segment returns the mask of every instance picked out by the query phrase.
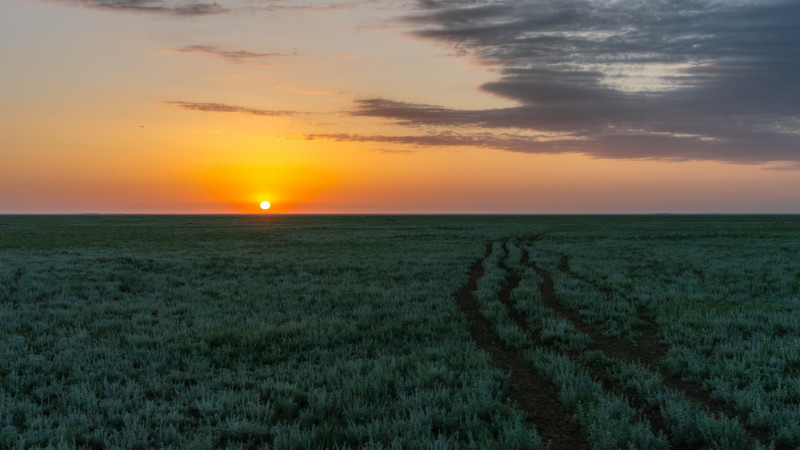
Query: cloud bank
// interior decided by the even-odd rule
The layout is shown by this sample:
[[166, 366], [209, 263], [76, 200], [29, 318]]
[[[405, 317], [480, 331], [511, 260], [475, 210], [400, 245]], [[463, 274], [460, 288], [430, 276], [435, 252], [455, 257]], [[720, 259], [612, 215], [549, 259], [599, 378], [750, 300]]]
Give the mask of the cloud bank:
[[[477, 147], [536, 153], [579, 152], [599, 157], [742, 162], [800, 161], [800, 82], [800, 2], [793, 0], [418, 0], [391, 4], [408, 12], [399, 20], [412, 36], [448, 48], [448, 54], [469, 59], [498, 73], [495, 79], [478, 87], [482, 93], [509, 99], [511, 107], [491, 109], [461, 110], [438, 105], [408, 103], [396, 95], [359, 100], [348, 114], [393, 120], [398, 125], [414, 128], [405, 134], [405, 144], [396, 136], [360, 136], [356, 133], [335, 135], [338, 140], [381, 142], [392, 138], [397, 145], [463, 146], [470, 140]], [[188, 16], [228, 12], [232, 4], [244, 9], [326, 11], [352, 8], [373, 2], [250, 0], [222, 5], [213, 0], [48, 0], [100, 9]], [[174, 50], [181, 53], [201, 53], [240, 63], [290, 54], [226, 49], [202, 44]], [[214, 103], [171, 102], [173, 106], [187, 110], [265, 115], [287, 115], [288, 111], [271, 111]]]
[[472, 1], [422, 0], [417, 11], [402, 20], [413, 28], [412, 35], [449, 47], [454, 53], [498, 70], [498, 79], [480, 86], [481, 91], [512, 100], [516, 106], [487, 110], [458, 110], [436, 105], [413, 104], [382, 98], [357, 101], [354, 115], [392, 119], [401, 125], [437, 128], [438, 143], [446, 142], [441, 127], [452, 130], [453, 145], [460, 145], [461, 129], [480, 127], [488, 133], [509, 128], [538, 133], [557, 133], [564, 138], [545, 142], [533, 140], [526, 147], [516, 136], [506, 142], [501, 134], [491, 139], [499, 149], [528, 152], [579, 152], [601, 157], [750, 162], [800, 160], [800, 48], [800, 3], [792, 1], [710, 0], [476, 0]]

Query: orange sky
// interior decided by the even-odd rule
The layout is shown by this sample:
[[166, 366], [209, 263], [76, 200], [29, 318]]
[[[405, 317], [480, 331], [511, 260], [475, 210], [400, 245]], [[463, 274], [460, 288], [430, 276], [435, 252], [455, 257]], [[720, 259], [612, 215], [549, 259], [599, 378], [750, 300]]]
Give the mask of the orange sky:
[[479, 124], [447, 125], [403, 122], [390, 114], [360, 113], [364, 99], [388, 99], [410, 105], [441, 105], [451, 111], [491, 111], [517, 107], [519, 101], [479, 88], [500, 78], [501, 67], [458, 52], [456, 47], [411, 35], [405, 16], [413, 13], [394, 3], [299, 3], [299, 8], [266, 8], [281, 2], [217, 1], [218, 14], [189, 14], [173, 8], [181, 2], [153, 0], [160, 10], [136, 10], [123, 0], [101, 9], [93, 1], [7, 0], [0, 3], [0, 46], [4, 58], [0, 110], [0, 213], [262, 213], [258, 204], [265, 199], [274, 205], [267, 213], [751, 213], [800, 213], [798, 163], [788, 158], [674, 157], [644, 153], [617, 155], [605, 146], [602, 154], [581, 148], [548, 151], [546, 141], [534, 153], [477, 143], [432, 145], [403, 141], [398, 137], [467, 136], [493, 140], [555, 134], [530, 128], [484, 128]]

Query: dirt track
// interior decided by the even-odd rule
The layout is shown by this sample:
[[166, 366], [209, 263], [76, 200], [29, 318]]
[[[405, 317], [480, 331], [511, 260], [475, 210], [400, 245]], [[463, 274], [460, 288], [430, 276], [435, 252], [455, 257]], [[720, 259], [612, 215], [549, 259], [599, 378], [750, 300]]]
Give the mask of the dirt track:
[[[764, 431], [748, 426], [746, 417], [742, 417], [732, 408], [722, 402], [712, 399], [710, 393], [696, 384], [684, 381], [679, 377], [673, 376], [661, 368], [660, 360], [668, 352], [668, 346], [659, 340], [657, 325], [649, 314], [640, 310], [640, 318], [648, 325], [639, 330], [641, 334], [634, 347], [620, 339], [603, 335], [581, 319], [575, 311], [567, 310], [560, 305], [555, 295], [552, 279], [549, 273], [528, 263], [543, 278], [542, 291], [546, 303], [552, 308], [559, 307], [559, 313], [570, 320], [576, 328], [590, 336], [594, 345], [609, 356], [619, 360], [632, 361], [639, 361], [652, 371], [660, 374], [666, 387], [683, 393], [686, 398], [714, 414], [721, 414], [738, 421], [743, 428], [753, 437], [763, 442], [769, 442], [769, 435]], [[624, 294], [598, 285], [570, 270], [568, 256], [562, 254], [559, 269], [571, 277], [587, 283], [608, 297], [615, 294], [625, 298]]]
[[[458, 304], [467, 317], [473, 337], [481, 348], [489, 352], [495, 364], [510, 373], [514, 387], [514, 398], [545, 441], [550, 441], [553, 449], [568, 449], [589, 448], [579, 428], [561, 403], [555, 386], [540, 376], [519, 353], [505, 345], [494, 331], [493, 324], [481, 315], [479, 304], [474, 292], [484, 271], [480, 260], [472, 266], [468, 282], [457, 293]], [[659, 365], [668, 348], [658, 337], [658, 329], [654, 321], [646, 311], [640, 311], [645, 326], [639, 329], [640, 336], [635, 343], [605, 335], [582, 319], [577, 311], [566, 308], [558, 301], [551, 274], [531, 261], [528, 252], [523, 249], [520, 263], [535, 271], [542, 280], [539, 287], [544, 304], [560, 317], [572, 323], [576, 329], [590, 337], [592, 350], [598, 351], [612, 360], [641, 363], [652, 372], [660, 374], [666, 387], [684, 394], [686, 398], [710, 412], [735, 418], [752, 437], [750, 441], [753, 446], [756, 439], [769, 443], [768, 434], [746, 426], [746, 421], [725, 404], [711, 399], [709, 393], [698, 386], [667, 374]], [[672, 429], [665, 422], [658, 407], [651, 405], [637, 393], [618, 385], [607, 367], [585, 364], [580, 366], [595, 379], [601, 382], [606, 392], [627, 397], [630, 404], [637, 409], [649, 420], [654, 432], [663, 432], [670, 442], [672, 448], [688, 448], [679, 444], [680, 440], [672, 435]], [[530, 337], [535, 346], [548, 347], [512, 303], [511, 293], [520, 283], [523, 275], [511, 269], [504, 260], [500, 266], [508, 275], [496, 297], [504, 304], [511, 320]], [[587, 283], [608, 297], [615, 294], [612, 290], [600, 287], [570, 270], [568, 258], [562, 255], [559, 269], [568, 275]], [[561, 351], [564, 354], [580, 364], [585, 352], [581, 350]], [[492, 245], [487, 243], [485, 258], [491, 254]], [[507, 241], [502, 244], [507, 251]]]
[[[491, 323], [481, 315], [478, 301], [474, 294], [478, 281], [483, 275], [482, 261], [478, 261], [473, 264], [468, 281], [458, 292], [456, 298], [459, 306], [469, 321], [472, 336], [480, 348], [488, 352], [496, 365], [510, 374], [513, 385], [513, 399], [519, 408], [527, 413], [529, 422], [534, 424], [539, 434], [545, 442], [549, 441], [552, 449], [587, 449], [591, 448], [584, 438], [578, 425], [572, 420], [571, 415], [561, 403], [558, 394], [553, 386], [528, 365], [523, 356], [506, 346], [496, 334]], [[509, 292], [517, 286], [508, 280], [503, 289]], [[487, 256], [491, 250], [491, 245], [487, 245]]]

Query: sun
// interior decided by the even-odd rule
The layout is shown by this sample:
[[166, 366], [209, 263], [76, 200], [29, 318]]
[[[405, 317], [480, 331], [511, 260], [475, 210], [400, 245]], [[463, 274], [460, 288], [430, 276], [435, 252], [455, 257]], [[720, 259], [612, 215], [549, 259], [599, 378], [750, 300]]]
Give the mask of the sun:
[[260, 204], [260, 208], [263, 210], [267, 210], [270, 208], [271, 204], [267, 201], [262, 201]]

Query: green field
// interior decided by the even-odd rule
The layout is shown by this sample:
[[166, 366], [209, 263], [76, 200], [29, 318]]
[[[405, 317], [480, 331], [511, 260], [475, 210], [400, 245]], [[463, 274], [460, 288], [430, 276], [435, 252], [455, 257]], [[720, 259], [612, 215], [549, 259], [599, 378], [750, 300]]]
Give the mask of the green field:
[[0, 448], [461, 448], [800, 449], [800, 216], [0, 216]]

